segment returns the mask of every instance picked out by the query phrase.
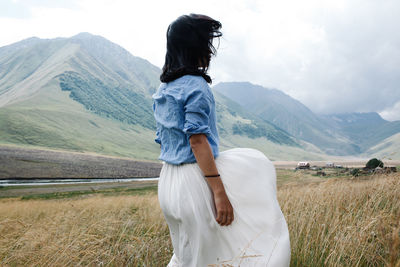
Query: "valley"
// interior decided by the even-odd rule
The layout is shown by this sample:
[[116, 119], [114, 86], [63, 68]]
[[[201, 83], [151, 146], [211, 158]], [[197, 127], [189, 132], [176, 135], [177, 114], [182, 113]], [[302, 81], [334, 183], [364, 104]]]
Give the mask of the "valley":
[[[160, 69], [144, 59], [136, 57], [120, 46], [102, 37], [86, 33], [81, 33], [70, 38], [43, 39], [31, 38], [0, 48], [0, 141], [0, 145], [20, 147], [28, 149], [60, 150], [65, 152], [94, 153], [105, 156], [129, 158], [133, 160], [157, 162], [160, 147], [155, 142], [155, 123], [152, 113], [152, 95], [158, 87]], [[236, 147], [249, 147], [258, 149], [274, 161], [331, 160], [345, 158], [367, 159], [377, 157], [387, 160], [399, 160], [400, 121], [389, 122], [384, 120], [376, 113], [359, 113], [320, 115], [314, 113], [300, 102], [276, 89], [266, 88], [246, 82], [224, 82], [212, 87], [216, 102], [218, 127], [221, 151]], [[31, 176], [37, 175], [33, 169]]]

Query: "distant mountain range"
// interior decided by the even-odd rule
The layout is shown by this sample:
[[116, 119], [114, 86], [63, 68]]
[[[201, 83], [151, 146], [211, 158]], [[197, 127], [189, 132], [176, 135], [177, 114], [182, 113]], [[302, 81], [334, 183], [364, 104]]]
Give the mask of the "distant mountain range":
[[[159, 153], [159, 147], [154, 141], [154, 120], [151, 108], [151, 96], [159, 85], [160, 69], [143, 59], [134, 56], [120, 46], [109, 41], [102, 37], [83, 32], [70, 38], [43, 39], [31, 38], [0, 48], [0, 144], [14, 144], [24, 146], [34, 146], [79, 151], [88, 151], [111, 155], [123, 156], [147, 160], [155, 160]], [[359, 155], [363, 153], [390, 153], [387, 143], [399, 142], [396, 134], [400, 133], [400, 122], [387, 122], [375, 114], [346, 114], [321, 116], [315, 114], [299, 102], [281, 92], [246, 83], [222, 83], [213, 87], [217, 104], [218, 127], [221, 138], [221, 150], [239, 146], [254, 147], [260, 149], [272, 159], [290, 160], [299, 159], [322, 159], [332, 155]]]
[[383, 119], [376, 112], [366, 113], [356, 113], [323, 115], [319, 115], [314, 113], [304, 105], [298, 101], [278, 90], [266, 88], [246, 82], [234, 82], [232, 83], [220, 83], [213, 87], [215, 91], [220, 93], [240, 104], [243, 108], [256, 115], [260, 118], [276, 125], [298, 139], [306, 141], [315, 145], [328, 154], [333, 155], [357, 155], [365, 153], [372, 147], [377, 145], [386, 139], [400, 132], [400, 121], [390, 122]]

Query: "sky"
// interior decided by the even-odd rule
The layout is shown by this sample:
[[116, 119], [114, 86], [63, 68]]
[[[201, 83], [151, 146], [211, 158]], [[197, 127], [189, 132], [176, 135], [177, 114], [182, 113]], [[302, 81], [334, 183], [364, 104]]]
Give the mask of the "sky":
[[377, 112], [387, 120], [400, 120], [400, 32], [397, 28], [400, 24], [400, 0], [305, 0], [301, 1], [275, 0], [208, 0], [186, 1], [170, 0], [166, 1], [140, 0], [0, 0], [0, 47], [33, 36], [42, 38], [68, 37], [84, 32], [100, 35], [120, 45], [136, 56], [144, 58], [157, 66], [162, 67], [165, 54], [165, 33], [168, 25], [180, 15], [192, 13], [206, 14], [221, 22], [223, 35], [219, 43], [218, 55], [211, 62], [210, 75], [215, 83], [233, 81], [248, 81], [265, 87], [278, 89], [300, 101], [313, 111], [322, 114], [352, 112]]

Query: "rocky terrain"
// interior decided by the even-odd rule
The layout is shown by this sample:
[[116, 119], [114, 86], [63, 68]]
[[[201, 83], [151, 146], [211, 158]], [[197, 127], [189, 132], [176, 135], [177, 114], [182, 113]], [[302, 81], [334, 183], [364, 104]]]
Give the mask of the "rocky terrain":
[[24, 148], [19, 147], [2, 145], [0, 148], [0, 179], [15, 178], [117, 178], [140, 177], [158, 177], [163, 164], [155, 162], [137, 161], [131, 159], [106, 156], [90, 153], [69, 152], [52, 150]]

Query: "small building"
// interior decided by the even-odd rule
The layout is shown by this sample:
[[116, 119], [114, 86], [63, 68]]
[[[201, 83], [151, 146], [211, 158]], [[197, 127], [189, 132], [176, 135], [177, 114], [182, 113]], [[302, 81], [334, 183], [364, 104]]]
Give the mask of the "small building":
[[335, 166], [336, 165], [332, 162], [327, 162], [325, 166], [325, 167], [330, 168], [334, 168]]
[[310, 167], [310, 163], [308, 162], [298, 162], [297, 167], [299, 169], [309, 169]]

